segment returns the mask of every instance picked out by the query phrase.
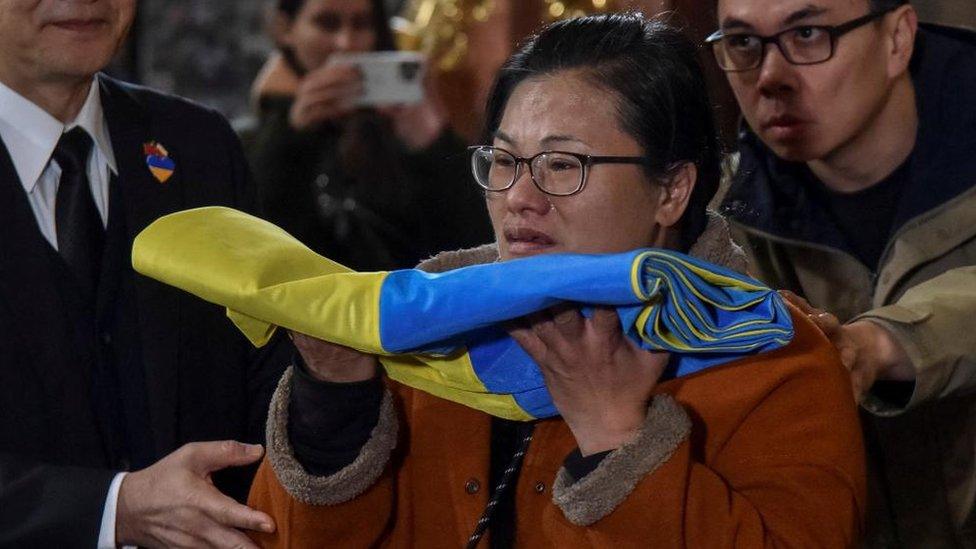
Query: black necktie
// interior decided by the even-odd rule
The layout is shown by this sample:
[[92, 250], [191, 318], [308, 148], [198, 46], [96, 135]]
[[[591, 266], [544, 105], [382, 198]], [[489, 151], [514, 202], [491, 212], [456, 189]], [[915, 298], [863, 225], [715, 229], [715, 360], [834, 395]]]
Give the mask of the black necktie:
[[56, 196], [55, 213], [57, 239], [59, 252], [67, 264], [82, 288], [86, 301], [94, 301], [104, 242], [104, 226], [94, 201], [87, 171], [87, 160], [92, 147], [92, 140], [83, 129], [77, 127], [62, 135], [53, 154], [62, 172]]

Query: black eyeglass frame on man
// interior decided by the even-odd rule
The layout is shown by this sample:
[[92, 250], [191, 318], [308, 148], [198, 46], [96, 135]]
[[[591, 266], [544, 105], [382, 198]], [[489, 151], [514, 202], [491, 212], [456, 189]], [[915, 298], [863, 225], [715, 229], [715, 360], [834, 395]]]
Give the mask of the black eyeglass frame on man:
[[[749, 33], [734, 33], [726, 34], [720, 29], [705, 39], [705, 45], [711, 48], [717, 63], [724, 72], [745, 72], [759, 68], [763, 64], [767, 51], [767, 44], [775, 44], [785, 59], [790, 63], [796, 65], [813, 65], [827, 62], [834, 56], [838, 39], [842, 36], [854, 30], [870, 23], [886, 15], [896, 8], [872, 12], [836, 26], [826, 25], [798, 25], [768, 36]], [[829, 36], [830, 51], [824, 58], [811, 61], [798, 61], [794, 60], [788, 48], [783, 46], [782, 37], [790, 33], [795, 33], [802, 30], [812, 30], [824, 32]], [[755, 63], [747, 67], [728, 67], [724, 65], [722, 55], [717, 49], [720, 42], [751, 37], [759, 42], [758, 54]]]
[[[590, 155], [565, 151], [544, 151], [527, 158], [518, 156], [503, 148], [487, 145], [467, 146], [472, 162], [472, 174], [476, 184], [487, 191], [496, 192], [502, 192], [511, 188], [521, 175], [521, 167], [524, 163], [528, 168], [531, 180], [538, 190], [549, 196], [572, 196], [582, 191], [586, 183], [589, 167], [598, 164], [633, 164], [651, 166], [651, 158], [639, 156], [606, 156]], [[546, 189], [536, 177], [533, 166], [534, 161], [547, 155], [562, 155], [574, 158], [579, 161], [581, 170], [579, 181], [575, 188], [571, 191], [559, 193]], [[515, 168], [512, 179], [504, 186], [500, 188], [493, 188], [480, 181], [474, 165], [477, 153], [498, 151], [512, 158], [515, 164]]]

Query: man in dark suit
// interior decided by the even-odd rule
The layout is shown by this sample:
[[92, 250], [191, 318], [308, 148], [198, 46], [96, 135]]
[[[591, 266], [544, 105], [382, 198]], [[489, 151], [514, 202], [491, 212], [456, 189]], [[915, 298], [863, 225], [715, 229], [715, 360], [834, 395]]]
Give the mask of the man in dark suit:
[[135, 13], [135, 0], [0, 0], [0, 546], [202, 545], [252, 547], [240, 529], [272, 530], [271, 518], [236, 502], [213, 486], [243, 501], [250, 481], [250, 471], [222, 469], [253, 463], [262, 455], [261, 447], [234, 441], [261, 442], [269, 394], [293, 351], [281, 341], [257, 353], [232, 327], [220, 309], [133, 273], [129, 257], [133, 238], [157, 217], [177, 210], [217, 204], [247, 209], [251, 203], [247, 172], [239, 144], [225, 120], [213, 111], [100, 75], [124, 39]]

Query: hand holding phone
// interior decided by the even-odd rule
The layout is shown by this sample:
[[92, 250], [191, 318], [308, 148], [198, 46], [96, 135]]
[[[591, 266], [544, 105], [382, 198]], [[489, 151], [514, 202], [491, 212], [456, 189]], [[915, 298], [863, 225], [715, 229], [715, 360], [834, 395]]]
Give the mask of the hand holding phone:
[[407, 105], [419, 103], [424, 99], [424, 88], [423, 83], [426, 70], [426, 61], [422, 54], [416, 52], [383, 51], [377, 52], [333, 53], [328, 60], [325, 67], [342, 65], [355, 68], [362, 77], [362, 92], [355, 100], [355, 105], [361, 107], [378, 107], [394, 105]]
[[347, 65], [328, 65], [312, 71], [303, 77], [296, 91], [295, 98], [289, 113], [289, 121], [292, 127], [300, 131], [314, 127], [330, 120], [342, 117], [356, 108], [357, 101], [363, 92], [362, 78], [357, 68]]

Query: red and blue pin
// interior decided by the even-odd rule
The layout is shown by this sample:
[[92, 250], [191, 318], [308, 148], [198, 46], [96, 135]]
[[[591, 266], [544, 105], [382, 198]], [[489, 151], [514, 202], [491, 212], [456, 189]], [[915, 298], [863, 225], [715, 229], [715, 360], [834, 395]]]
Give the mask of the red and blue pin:
[[159, 183], [165, 183], [172, 175], [176, 167], [175, 163], [169, 156], [168, 152], [162, 145], [154, 141], [144, 143], [143, 149], [146, 159], [146, 163], [149, 170]]

